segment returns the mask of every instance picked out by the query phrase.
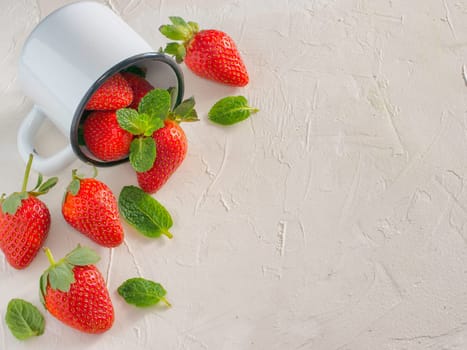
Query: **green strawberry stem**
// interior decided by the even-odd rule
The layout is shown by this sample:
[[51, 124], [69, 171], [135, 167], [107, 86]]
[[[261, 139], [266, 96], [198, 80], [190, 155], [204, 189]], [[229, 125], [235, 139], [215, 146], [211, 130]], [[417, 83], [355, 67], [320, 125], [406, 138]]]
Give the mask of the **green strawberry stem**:
[[[186, 49], [189, 44], [193, 38], [199, 31], [199, 27], [197, 23], [191, 21], [187, 22], [180, 17], [174, 16], [169, 17], [172, 24], [161, 25], [158, 30], [165, 36], [170, 39], [175, 41], [167, 44], [164, 50], [164, 52], [175, 57], [177, 63], [182, 63], [186, 55]], [[181, 41], [182, 43], [175, 42], [177, 41]]]
[[22, 189], [21, 192], [26, 192], [31, 168], [33, 159], [33, 155], [31, 154], [30, 153], [28, 160], [26, 168], [23, 179]]
[[44, 251], [45, 253], [49, 261], [49, 262], [51, 265], [52, 266], [56, 265], [56, 262], [54, 258], [50, 249], [46, 247], [45, 246]]

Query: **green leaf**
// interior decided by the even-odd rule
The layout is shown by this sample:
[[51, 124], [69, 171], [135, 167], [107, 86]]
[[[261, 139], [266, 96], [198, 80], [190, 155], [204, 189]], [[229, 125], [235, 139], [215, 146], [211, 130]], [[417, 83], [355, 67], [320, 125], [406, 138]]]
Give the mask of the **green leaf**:
[[230, 96], [222, 99], [215, 103], [209, 112], [208, 117], [212, 122], [223, 125], [231, 125], [242, 121], [246, 119], [251, 115], [259, 111], [258, 109], [250, 107], [246, 98], [242, 96]]
[[127, 303], [132, 304], [138, 307], [147, 307], [152, 306], [162, 301], [168, 306], [171, 306], [165, 297], [166, 291], [161, 284], [155, 282], [147, 279], [141, 278], [131, 278], [124, 282], [117, 290], [120, 296], [124, 298]]
[[175, 104], [177, 99], [178, 89], [175, 87], [169, 87], [167, 90], [170, 96], [171, 103], [171, 107], [172, 109]]
[[80, 184], [81, 184], [79, 179], [77, 178], [73, 178], [73, 179], [70, 183], [67, 188], [67, 191], [71, 193], [73, 196], [77, 195], [80, 189]]
[[186, 50], [185, 45], [174, 42], [170, 42], [172, 43], [168, 43], [163, 51], [167, 54], [175, 57], [177, 63], [182, 63], [186, 55]]
[[21, 205], [22, 200], [27, 199], [28, 197], [28, 193], [26, 192], [15, 192], [10, 195], [6, 197], [2, 204], [2, 209], [3, 213], [5, 213], [13, 215], [15, 214], [17, 210]]
[[152, 137], [138, 137], [133, 140], [130, 145], [130, 150], [129, 159], [130, 163], [134, 169], [138, 172], [143, 172], [147, 171], [151, 169], [154, 163], [156, 156], [156, 143]]
[[120, 213], [125, 220], [139, 232], [148, 237], [158, 237], [163, 234], [172, 239], [172, 235], [169, 231], [173, 224], [173, 223], [170, 213], [154, 198], [136, 186], [125, 186], [120, 193], [118, 203]]
[[13, 335], [20, 340], [25, 340], [34, 336], [38, 336], [43, 334], [45, 329], [45, 321], [44, 317], [37, 307], [25, 300], [14, 298], [8, 303], [6, 315], [5, 317], [6, 323]]
[[67, 262], [63, 261], [56, 264], [49, 269], [49, 281], [51, 288], [65, 292], [69, 291], [71, 284], [75, 282], [73, 271], [73, 265]]
[[166, 119], [168, 113], [171, 107], [171, 102], [170, 95], [168, 91], [163, 89], [154, 89], [147, 93], [141, 100], [139, 104], [138, 109], [139, 113], [143, 113], [147, 114], [152, 118], [158, 118], [162, 120]]
[[40, 172], [38, 175], [38, 178], [35, 186], [32, 191], [33, 191], [39, 188], [39, 187], [42, 183], [43, 179], [43, 176]]
[[193, 34], [192, 27], [185, 20], [180, 17], [174, 16], [168, 17], [173, 24], [159, 26], [159, 30], [163, 35], [172, 40], [177, 40], [186, 41], [190, 40]]
[[134, 135], [140, 135], [144, 133], [147, 127], [148, 123], [148, 119], [145, 115], [141, 115], [136, 110], [129, 108], [124, 108], [117, 110], [116, 114], [118, 123], [121, 128], [129, 132]]
[[191, 113], [193, 110], [195, 106], [195, 101], [194, 97], [189, 97], [191, 98], [186, 99], [175, 108], [173, 112], [177, 115], [182, 116], [182, 117]]
[[187, 22], [181, 17], [177, 16], [169, 16], [169, 20], [171, 21], [173, 25], [180, 26], [187, 26]]
[[65, 256], [64, 260], [70, 264], [74, 266], [84, 266], [97, 263], [100, 259], [100, 256], [93, 250], [89, 248], [78, 245], [79, 246]]
[[40, 300], [43, 305], [45, 305], [45, 300], [46, 290], [48, 283], [49, 270], [47, 270], [41, 275], [40, 280]]
[[51, 177], [44, 183], [39, 187], [37, 191], [41, 194], [43, 194], [47, 193], [50, 189], [56, 185], [58, 181], [58, 177]]
[[164, 127], [164, 121], [161, 119], [155, 116], [151, 117], [146, 114], [141, 114], [147, 117], [147, 127], [144, 133], [142, 134], [145, 136], [152, 136], [152, 135], [154, 132], [155, 131], [163, 127]]
[[178, 105], [169, 116], [169, 118], [178, 122], [188, 122], [199, 121], [199, 119], [196, 110], [194, 109], [195, 103], [194, 97], [190, 97]]
[[187, 23], [190, 28], [190, 29], [192, 33], [196, 33], [199, 32], [199, 25], [195, 22], [190, 21]]

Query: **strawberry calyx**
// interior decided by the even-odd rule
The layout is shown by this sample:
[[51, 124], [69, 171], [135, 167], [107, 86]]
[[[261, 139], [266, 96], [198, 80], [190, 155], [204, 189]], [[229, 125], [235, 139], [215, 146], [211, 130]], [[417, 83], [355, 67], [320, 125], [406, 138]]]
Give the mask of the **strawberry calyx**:
[[175, 108], [168, 113], [167, 118], [174, 121], [178, 123], [183, 122], [190, 122], [199, 121], [199, 119], [196, 110], [194, 109], [195, 105], [195, 100], [193, 96], [189, 98], [184, 100]]
[[155, 131], [164, 127], [164, 121], [168, 119], [178, 122], [185, 121], [195, 121], [199, 120], [195, 108], [195, 101], [193, 97], [187, 99], [174, 108], [172, 102], [175, 89], [169, 88], [168, 90], [162, 89], [154, 89], [148, 92], [141, 100], [138, 106], [138, 110], [130, 108], [122, 108], [116, 111], [117, 120], [121, 128], [133, 134], [134, 138], [130, 145], [129, 160], [132, 167], [138, 172], [144, 172], [151, 169], [155, 161], [157, 154], [156, 142], [152, 136]]
[[0, 203], [3, 213], [14, 215], [20, 206], [21, 206], [22, 200], [26, 199], [30, 196], [36, 197], [47, 193], [51, 188], [55, 186], [58, 181], [58, 177], [52, 177], [48, 179], [44, 182], [43, 174], [39, 173], [38, 178], [35, 186], [32, 190], [28, 191], [27, 187], [34, 155], [30, 154], [28, 160], [25, 171], [23, 179], [22, 187], [20, 192], [14, 192], [8, 196], [4, 193], [0, 198]]
[[[66, 193], [70, 193], [74, 196], [78, 194], [80, 187], [81, 183], [82, 182], [80, 181], [87, 177], [84, 175], [78, 174], [77, 169], [73, 169], [72, 172], [72, 179], [67, 188]], [[97, 169], [94, 165], [93, 168], [93, 174], [90, 178], [96, 178], [98, 173]]]
[[199, 32], [199, 27], [197, 23], [191, 21], [187, 22], [182, 18], [177, 16], [172, 16], [168, 19], [173, 23], [159, 26], [159, 30], [163, 35], [172, 40], [180, 41], [183, 43], [173, 42], [168, 43], [163, 51], [168, 54], [174, 56], [177, 63], [182, 63], [186, 55], [186, 49], [195, 35]]
[[78, 246], [64, 257], [58, 261], [55, 260], [49, 248], [45, 247], [44, 251], [49, 261], [50, 265], [40, 277], [40, 299], [43, 305], [45, 305], [45, 298], [48, 286], [55, 290], [59, 290], [63, 292], [68, 292], [71, 286], [75, 281], [73, 270], [74, 266], [85, 266], [97, 263], [100, 259], [99, 255], [91, 249], [78, 244]]

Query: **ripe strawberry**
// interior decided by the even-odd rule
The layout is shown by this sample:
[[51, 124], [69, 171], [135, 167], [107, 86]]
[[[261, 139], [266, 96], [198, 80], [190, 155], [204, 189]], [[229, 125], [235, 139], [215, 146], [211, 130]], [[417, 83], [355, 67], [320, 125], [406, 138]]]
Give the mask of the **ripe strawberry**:
[[77, 175], [75, 170], [72, 171], [72, 180], [67, 189], [62, 206], [62, 213], [65, 220], [73, 227], [80, 232], [87, 236], [98, 244], [107, 247], [115, 247], [119, 245], [123, 242], [124, 236], [116, 199], [109, 187], [102, 182], [94, 178], [83, 178]]
[[130, 145], [133, 138], [133, 135], [120, 127], [117, 121], [116, 111], [93, 111], [86, 119], [83, 124], [83, 135], [85, 143], [90, 152], [99, 159], [105, 161], [111, 161], [118, 160], [127, 156], [129, 152]]
[[165, 119], [163, 127], [155, 131], [152, 136], [156, 144], [157, 154], [154, 164], [151, 169], [145, 172], [137, 172], [137, 180], [140, 187], [147, 193], [153, 193], [166, 183], [169, 178], [182, 163], [187, 153], [187, 141], [185, 133], [178, 123], [169, 119]]
[[94, 265], [99, 260], [99, 256], [92, 250], [78, 245], [75, 249], [56, 263], [48, 247], [45, 251], [51, 266], [43, 273], [40, 279], [40, 293], [41, 301], [46, 309], [56, 318], [69, 326], [86, 333], [103, 333], [112, 327], [114, 320], [114, 308], [102, 274]]
[[130, 87], [121, 74], [117, 73], [109, 78], [96, 90], [87, 103], [85, 110], [113, 110], [126, 107], [131, 104], [133, 97], [133, 93]]
[[132, 108], [137, 110], [140, 100], [150, 91], [154, 89], [154, 88], [147, 80], [140, 76], [136, 74], [129, 72], [122, 72], [121, 74], [127, 82], [131, 88], [133, 92], [133, 102], [127, 107]]
[[37, 196], [47, 193], [59, 180], [55, 177], [51, 178], [42, 184], [43, 176], [39, 174], [38, 182], [34, 189], [30, 191], [26, 190], [33, 157], [30, 154], [23, 181], [23, 187], [21, 192], [16, 192], [5, 198], [3, 194], [0, 200], [0, 247], [4, 254], [9, 264], [16, 269], [23, 269], [27, 267], [35, 257], [42, 246], [48, 235], [51, 219], [50, 213], [47, 207]]
[[176, 42], [170, 43], [165, 47], [165, 52], [174, 56], [179, 63], [185, 61], [186, 65], [196, 74], [204, 78], [210, 79], [224, 84], [242, 87], [248, 84], [249, 78], [246, 68], [242, 60], [235, 44], [232, 38], [224, 32], [212, 29], [199, 31], [198, 23], [188, 22], [179, 17], [168, 17], [173, 25], [162, 25], [159, 29], [161, 33], [170, 39], [175, 40], [182, 40], [181, 44]]

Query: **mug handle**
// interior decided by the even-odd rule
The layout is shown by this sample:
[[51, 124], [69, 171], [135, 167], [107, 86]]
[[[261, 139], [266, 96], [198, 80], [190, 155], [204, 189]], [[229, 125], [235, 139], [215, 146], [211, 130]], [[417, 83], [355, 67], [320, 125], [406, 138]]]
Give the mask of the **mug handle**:
[[63, 149], [48, 157], [43, 157], [37, 153], [34, 147], [35, 136], [46, 116], [40, 109], [38, 106], [34, 105], [32, 109], [28, 114], [19, 127], [17, 141], [17, 145], [20, 155], [26, 163], [30, 154], [34, 154], [34, 159], [32, 166], [36, 171], [47, 175], [51, 175], [63, 169], [74, 161], [76, 158], [70, 143]]

